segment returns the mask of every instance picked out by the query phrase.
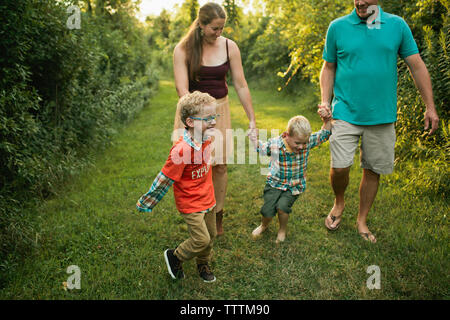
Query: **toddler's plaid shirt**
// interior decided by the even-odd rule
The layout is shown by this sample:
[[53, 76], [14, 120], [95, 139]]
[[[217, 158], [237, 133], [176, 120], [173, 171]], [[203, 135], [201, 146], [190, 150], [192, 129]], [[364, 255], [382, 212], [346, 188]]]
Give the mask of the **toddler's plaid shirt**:
[[266, 142], [258, 141], [257, 150], [260, 154], [270, 156], [269, 167], [270, 171], [267, 176], [267, 183], [274, 188], [282, 190], [290, 190], [294, 196], [305, 191], [306, 187], [306, 171], [309, 153], [311, 149], [319, 145], [328, 140], [332, 132], [323, 129], [311, 134], [309, 141], [305, 149], [301, 150], [300, 153], [289, 152], [284, 142], [285, 133], [284, 133], [278, 137], [270, 139]]

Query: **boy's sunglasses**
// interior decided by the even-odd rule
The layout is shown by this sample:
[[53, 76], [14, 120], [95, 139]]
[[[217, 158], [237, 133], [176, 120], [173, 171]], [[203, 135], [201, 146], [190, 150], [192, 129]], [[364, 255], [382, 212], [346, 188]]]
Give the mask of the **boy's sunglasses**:
[[204, 121], [209, 124], [210, 124], [220, 116], [219, 114], [217, 114], [215, 115], [204, 118], [196, 117], [189, 116], [191, 117], [188, 117], [194, 120], [200, 120]]

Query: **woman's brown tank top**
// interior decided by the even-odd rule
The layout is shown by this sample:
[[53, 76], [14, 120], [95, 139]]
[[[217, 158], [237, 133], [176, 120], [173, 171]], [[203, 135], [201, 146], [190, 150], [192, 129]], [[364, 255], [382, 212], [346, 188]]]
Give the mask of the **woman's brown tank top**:
[[221, 65], [217, 66], [201, 66], [198, 75], [198, 81], [189, 80], [189, 92], [197, 91], [204, 92], [209, 94], [215, 98], [218, 99], [225, 97], [228, 93], [228, 87], [226, 81], [226, 75], [230, 67], [229, 55], [228, 48], [228, 39], [226, 39], [227, 61]]

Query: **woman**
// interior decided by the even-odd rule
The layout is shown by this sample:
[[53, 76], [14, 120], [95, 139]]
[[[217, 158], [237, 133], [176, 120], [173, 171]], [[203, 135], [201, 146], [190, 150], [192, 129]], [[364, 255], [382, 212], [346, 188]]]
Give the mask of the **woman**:
[[[193, 22], [186, 36], [175, 47], [173, 56], [175, 83], [179, 98], [189, 92], [199, 91], [208, 93], [217, 99], [217, 112], [220, 116], [217, 120], [216, 128], [222, 133], [223, 141], [222, 149], [218, 153], [216, 146], [213, 167], [213, 182], [216, 200], [216, 215], [217, 235], [223, 235], [222, 222], [227, 183], [227, 167], [226, 163], [227, 157], [233, 150], [233, 140], [227, 141], [226, 129], [231, 129], [231, 123], [228, 99], [228, 88], [226, 82], [226, 73], [231, 70], [233, 84], [249, 120], [249, 129], [256, 130], [255, 117], [250, 92], [244, 75], [239, 48], [234, 41], [221, 36], [226, 20], [226, 14], [223, 8], [215, 3], [207, 3], [200, 8], [197, 19]], [[183, 128], [179, 114], [179, 110], [176, 111], [174, 129]]]

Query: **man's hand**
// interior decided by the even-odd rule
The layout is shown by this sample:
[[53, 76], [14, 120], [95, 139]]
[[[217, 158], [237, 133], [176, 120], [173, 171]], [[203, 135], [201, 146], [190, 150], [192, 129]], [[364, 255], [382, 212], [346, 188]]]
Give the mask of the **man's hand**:
[[322, 103], [318, 105], [318, 113], [320, 117], [321, 117], [323, 121], [328, 121], [331, 119], [332, 115], [331, 108], [330, 110], [330, 105], [327, 103]]
[[424, 114], [424, 130], [428, 130], [431, 123], [431, 129], [429, 133], [429, 135], [431, 135], [438, 129], [439, 125], [439, 118], [435, 109], [436, 108], [428, 109], [428, 107], [426, 111]]

